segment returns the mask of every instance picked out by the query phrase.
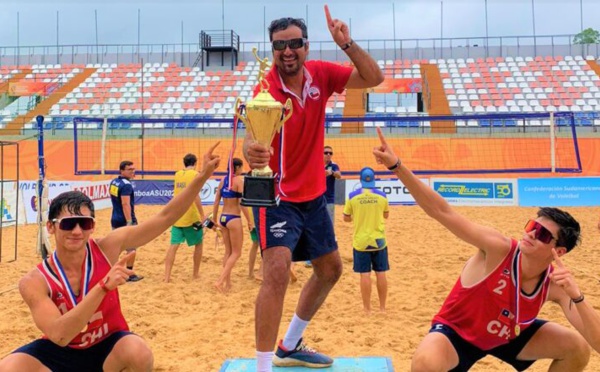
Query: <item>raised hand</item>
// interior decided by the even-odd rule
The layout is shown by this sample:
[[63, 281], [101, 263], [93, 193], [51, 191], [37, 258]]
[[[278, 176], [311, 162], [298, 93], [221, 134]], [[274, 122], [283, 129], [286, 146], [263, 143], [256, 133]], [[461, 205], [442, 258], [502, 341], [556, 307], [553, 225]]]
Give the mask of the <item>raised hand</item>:
[[127, 279], [134, 274], [133, 270], [127, 269], [126, 264], [127, 260], [136, 252], [134, 251], [126, 254], [121, 258], [113, 265], [111, 269], [103, 279], [105, 286], [108, 291], [113, 290], [119, 286], [126, 283]]
[[387, 168], [394, 166], [398, 161], [399, 159], [393, 151], [390, 145], [389, 146], [379, 127], [376, 128], [376, 129], [380, 142], [380, 146], [373, 148], [373, 154], [378, 164], [383, 164]]
[[329, 9], [326, 4], [324, 7], [327, 24], [329, 30], [331, 34], [333, 39], [339, 47], [351, 42], [350, 30], [346, 23], [338, 19], [332, 19]]
[[212, 175], [212, 174], [218, 166], [220, 161], [220, 156], [212, 154], [213, 152], [220, 143], [220, 141], [210, 147], [208, 151], [203, 155], [203, 166], [202, 171], [208, 173], [206, 174]]
[[571, 273], [567, 267], [563, 264], [554, 248], [552, 248], [552, 253], [556, 266], [553, 272], [550, 277], [553, 282], [562, 288], [569, 297], [573, 299], [579, 297], [581, 293]]

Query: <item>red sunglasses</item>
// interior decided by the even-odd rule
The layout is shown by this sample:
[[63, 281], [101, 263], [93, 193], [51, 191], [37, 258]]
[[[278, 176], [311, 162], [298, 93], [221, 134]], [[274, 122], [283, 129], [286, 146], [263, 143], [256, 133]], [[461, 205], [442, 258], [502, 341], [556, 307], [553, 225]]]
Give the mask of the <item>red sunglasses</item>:
[[53, 219], [52, 222], [55, 223], [59, 222], [59, 229], [66, 231], [72, 231], [78, 224], [82, 230], [90, 230], [95, 226], [95, 221], [93, 217], [89, 216], [74, 216], [72, 217], [66, 217], [59, 219]]
[[535, 230], [535, 239], [545, 244], [549, 244], [553, 240], [559, 240], [554, 237], [550, 231], [535, 220], [529, 220], [525, 226], [525, 232], [528, 233]]

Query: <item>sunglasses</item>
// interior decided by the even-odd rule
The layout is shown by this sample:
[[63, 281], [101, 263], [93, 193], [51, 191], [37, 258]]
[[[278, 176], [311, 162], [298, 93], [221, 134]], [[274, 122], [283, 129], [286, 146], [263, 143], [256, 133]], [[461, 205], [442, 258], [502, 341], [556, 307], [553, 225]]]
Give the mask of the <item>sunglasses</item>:
[[545, 244], [549, 244], [553, 240], [557, 240], [548, 229], [543, 226], [535, 220], [529, 220], [525, 226], [525, 232], [528, 233], [535, 230], [535, 239]]
[[66, 217], [59, 219], [53, 219], [52, 222], [55, 223], [59, 222], [59, 229], [66, 231], [72, 231], [78, 224], [82, 230], [89, 230], [93, 228], [95, 224], [95, 221], [93, 217], [85, 216], [76, 216], [74, 217]]
[[333, 152], [327, 151], [326, 152], [325, 150], [324, 155], [333, 155]]
[[293, 38], [295, 39], [283, 40], [276, 40], [272, 41], [272, 47], [274, 50], [281, 51], [285, 50], [288, 45], [291, 50], [296, 49], [303, 47], [307, 43], [307, 39], [305, 38]]

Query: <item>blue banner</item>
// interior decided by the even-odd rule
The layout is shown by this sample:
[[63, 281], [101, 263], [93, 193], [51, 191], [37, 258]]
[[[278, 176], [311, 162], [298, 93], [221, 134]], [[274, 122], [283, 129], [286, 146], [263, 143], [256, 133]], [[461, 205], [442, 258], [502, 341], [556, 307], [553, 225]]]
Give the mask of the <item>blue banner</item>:
[[576, 178], [547, 178], [525, 179], [519, 179], [518, 183], [519, 193], [519, 206], [543, 206], [554, 207], [577, 206], [598, 206], [600, 203], [600, 178], [596, 177], [578, 177]]
[[134, 204], [164, 205], [168, 203], [173, 197], [174, 184], [172, 180], [162, 181], [156, 180], [134, 180], [132, 182], [134, 189]]
[[[165, 205], [173, 198], [174, 186], [174, 180], [134, 180], [132, 182], [134, 189], [134, 200], [135, 204], [161, 205]], [[204, 185], [199, 195], [201, 200], [202, 205], [213, 205], [215, 199], [215, 195], [219, 184], [219, 180], [209, 179]]]

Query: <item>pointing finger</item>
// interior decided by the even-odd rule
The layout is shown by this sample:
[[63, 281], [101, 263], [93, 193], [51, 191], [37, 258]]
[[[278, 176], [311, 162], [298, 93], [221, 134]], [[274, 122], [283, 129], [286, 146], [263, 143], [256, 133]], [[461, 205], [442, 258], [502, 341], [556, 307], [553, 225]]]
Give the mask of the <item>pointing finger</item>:
[[215, 149], [220, 143], [220, 141], [217, 142], [210, 147], [208, 151], [208, 154], [212, 155], [212, 154]]
[[387, 147], [387, 143], [379, 126], [378, 128], [377, 126], [376, 130], [379, 138], [382, 145], [383, 146]]
[[130, 251], [132, 252], [128, 252], [120, 258], [114, 266], [125, 266], [126, 262], [131, 256], [131, 255], [135, 253], [134, 251]]
[[331, 25], [333, 21], [329, 10], [328, 5], [324, 5], [325, 14], [328, 25]]
[[560, 259], [555, 249], [553, 247], [552, 249], [552, 254], [556, 263], [558, 267], [563, 268], [564, 268], [564, 265]]

